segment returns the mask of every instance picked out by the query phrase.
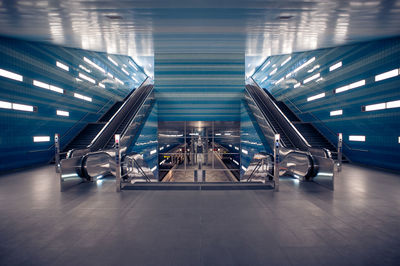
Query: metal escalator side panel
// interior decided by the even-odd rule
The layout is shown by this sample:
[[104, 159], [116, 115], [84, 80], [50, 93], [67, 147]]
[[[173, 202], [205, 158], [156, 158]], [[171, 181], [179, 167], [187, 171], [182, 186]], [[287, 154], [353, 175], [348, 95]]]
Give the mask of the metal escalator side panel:
[[150, 80], [146, 79], [139, 88], [137, 88], [125, 102], [108, 122], [104, 126], [88, 146], [91, 151], [96, 151], [103, 148], [104, 143], [114, 136], [116, 130], [127, 114], [136, 103], [138, 98], [142, 98], [143, 92], [147, 90], [149, 85]]
[[282, 159], [280, 162], [280, 168], [279, 170], [280, 176], [292, 176], [299, 179], [303, 180], [303, 179], [307, 180], [311, 178], [314, 174], [314, 166], [313, 161], [311, 157], [307, 152], [297, 151], [293, 151], [285, 149], [280, 149], [280, 156]]
[[333, 160], [329, 158], [326, 158], [317, 156], [313, 156], [314, 168], [315, 175], [313, 176], [312, 181], [325, 187], [331, 190], [334, 190], [334, 182], [335, 172], [334, 170], [335, 164]]
[[114, 134], [120, 134], [121, 136], [121, 148], [123, 145], [123, 140], [125, 135], [127, 135], [127, 132], [129, 128], [137, 119], [140, 114], [140, 112], [143, 108], [143, 107], [152, 95], [154, 96], [153, 91], [153, 87], [154, 86], [150, 85], [145, 87], [134, 103], [126, 114], [124, 118], [120, 122], [120, 123], [115, 129], [112, 135], [110, 135], [109, 139], [105, 141], [102, 147], [104, 149], [110, 148], [111, 147], [107, 147], [110, 142], [113, 142], [114, 136]]
[[115, 162], [115, 150], [107, 150], [109, 151], [94, 152], [86, 154], [82, 159], [82, 175], [88, 179], [92, 181], [98, 178], [104, 177], [112, 175], [115, 176], [116, 163]]
[[86, 180], [83, 178], [82, 169], [82, 157], [80, 156], [78, 157], [74, 157], [61, 160], [60, 165], [61, 172], [60, 175], [60, 191], [64, 191], [71, 187], [80, 183], [84, 182]]

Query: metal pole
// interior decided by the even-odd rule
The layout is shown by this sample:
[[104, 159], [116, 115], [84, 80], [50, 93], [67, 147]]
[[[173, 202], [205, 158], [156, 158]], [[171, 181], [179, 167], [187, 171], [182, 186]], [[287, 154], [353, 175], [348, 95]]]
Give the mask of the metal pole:
[[204, 170], [202, 170], [202, 182], [205, 182], [206, 180], [206, 171]]
[[119, 192], [121, 191], [121, 170], [120, 153], [120, 146], [119, 144], [120, 136], [119, 134], [115, 134], [115, 153], [116, 171], [116, 191]]
[[342, 133], [339, 133], [338, 136], [338, 156], [337, 171], [339, 172], [341, 171], [342, 163], [342, 146], [343, 138]]
[[274, 153], [274, 182], [275, 184], [274, 189], [275, 191], [279, 191], [279, 154], [280, 140], [280, 136], [279, 134], [275, 134], [275, 138]]
[[56, 173], [60, 173], [60, 148], [59, 139], [59, 135], [60, 134], [56, 133], [54, 138], [55, 146], [55, 167]]

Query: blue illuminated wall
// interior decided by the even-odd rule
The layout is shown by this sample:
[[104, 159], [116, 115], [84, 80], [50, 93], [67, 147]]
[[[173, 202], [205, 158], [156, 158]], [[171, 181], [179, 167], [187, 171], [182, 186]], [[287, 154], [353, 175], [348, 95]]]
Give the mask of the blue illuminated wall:
[[[262, 152], [266, 152], [272, 154], [273, 152], [268, 145], [264, 138], [260, 128], [252, 115], [250, 110], [247, 108], [245, 103], [241, 103], [241, 141], [240, 145], [242, 150], [240, 159], [241, 167], [241, 175], [242, 177], [245, 171], [243, 168], [247, 169], [251, 162], [255, 154]], [[247, 154], [243, 152], [243, 150], [247, 151]]]
[[[65, 145], [89, 122], [95, 122], [103, 114], [117, 101], [121, 100], [144, 80], [146, 76], [134, 62], [128, 57], [49, 45], [6, 38], [0, 38], [0, 163], [0, 171], [47, 162], [51, 159], [54, 153], [54, 134], [58, 132], [61, 136], [61, 146]], [[13, 109], [12, 103], [34, 106], [35, 112], [17, 110]], [[11, 79], [3, 76], [5, 70], [22, 76], [22, 81]], [[33, 136], [50, 136], [50, 141], [42, 142], [33, 142]], [[69, 112], [69, 116], [58, 116], [56, 110]], [[63, 69], [55, 65], [58, 61], [69, 69]], [[74, 97], [75, 93], [87, 97], [86, 100]], [[97, 68], [83, 58], [85, 57], [101, 68]], [[34, 86], [34, 80], [42, 82], [41, 86]], [[118, 66], [109, 60], [108, 55], [112, 58]], [[122, 71], [123, 67], [129, 75]], [[42, 88], [50, 85], [54, 87]], [[59, 92], [61, 88], [63, 93]]]
[[156, 95], [159, 105], [159, 117], [160, 121], [240, 121], [240, 101], [243, 93], [244, 87], [245, 70], [244, 65], [244, 53], [232, 54], [214, 54], [210, 53], [188, 54], [171, 54], [155, 53], [155, 85]]
[[[400, 131], [400, 78], [399, 74], [400, 62], [400, 37], [382, 40], [288, 55], [273, 56], [267, 59], [259, 68], [253, 76], [256, 82], [262, 87], [267, 89], [279, 100], [283, 101], [300, 117], [305, 121], [311, 122], [333, 143], [337, 143], [336, 134], [341, 131], [344, 135], [344, 153], [351, 161], [381, 167], [400, 170], [400, 145], [399, 141]], [[370, 111], [363, 111], [362, 106], [379, 104], [384, 107], [393, 107], [380, 110]], [[376, 80], [376, 76], [390, 71], [393, 77], [382, 80]], [[364, 142], [348, 140], [350, 135], [366, 136]], [[330, 111], [342, 110], [342, 115], [332, 116]], [[317, 95], [323, 98], [313, 100], [309, 98]], [[297, 71], [301, 67], [308, 62], [312, 62]], [[335, 64], [337, 68], [333, 70]]]

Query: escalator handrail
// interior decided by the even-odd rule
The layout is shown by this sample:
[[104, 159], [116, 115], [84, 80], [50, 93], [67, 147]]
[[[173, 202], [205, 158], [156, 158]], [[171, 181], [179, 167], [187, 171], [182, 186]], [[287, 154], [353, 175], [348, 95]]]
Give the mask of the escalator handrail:
[[[153, 90], [153, 86], [151, 85], [147, 85], [150, 86], [146, 88], [138, 98], [138, 99], [133, 105], [131, 109], [128, 114], [129, 114], [133, 111], [133, 115], [128, 115], [129, 120], [124, 128], [121, 132], [120, 137], [120, 141], [124, 137], [127, 129], [131, 124], [132, 122], [136, 117], [145, 102]], [[119, 127], [116, 127], [115, 131], [114, 129], [114, 134], [106, 141], [103, 147], [104, 149], [110, 141], [111, 141], [114, 136], [115, 132], [117, 131]], [[124, 120], [120, 122], [122, 123], [126, 120], [124, 118]]]
[[306, 146], [311, 147], [312, 147], [304, 137], [297, 129], [280, 109], [276, 104], [269, 96], [268, 94], [264, 92], [254, 80], [255, 79], [251, 78], [254, 84], [266, 97], [274, 106], [279, 113], [283, 116], [286, 121], [296, 133], [304, 143]]
[[137, 94], [141, 93], [141, 89], [144, 85], [149, 79], [150, 78], [146, 78], [142, 83], [129, 97], [121, 106], [118, 110], [104, 126], [87, 147], [90, 148], [94, 146], [96, 142], [99, 138], [110, 125], [116, 118], [132, 98], [134, 98], [138, 95]]
[[[248, 94], [256, 105], [260, 112], [262, 113], [263, 117], [274, 131], [276, 132], [274, 133], [278, 133], [278, 131], [274, 126], [272, 122], [270, 120], [268, 114], [267, 116], [265, 112], [267, 109], [264, 105], [264, 108], [262, 108], [258, 105], [263, 103], [262, 102], [261, 99], [259, 102], [254, 99], [254, 97], [250, 91], [249, 90], [247, 86], [245, 88], [248, 93]], [[288, 136], [287, 138], [294, 148], [295, 147], [296, 147], [292, 142]], [[287, 143], [284, 143], [286, 148]], [[259, 98], [259, 97], [256, 93], [257, 98]], [[284, 132], [284, 131], [281, 127], [282, 132]], [[279, 126], [279, 123], [278, 124]], [[282, 143], [282, 140], [281, 141]]]

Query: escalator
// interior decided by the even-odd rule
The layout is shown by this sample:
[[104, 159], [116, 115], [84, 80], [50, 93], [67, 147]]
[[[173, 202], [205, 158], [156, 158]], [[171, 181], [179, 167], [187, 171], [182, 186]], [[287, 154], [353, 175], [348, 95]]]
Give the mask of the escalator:
[[264, 91], [279, 108], [289, 120], [296, 128], [312, 147], [316, 148], [329, 150], [331, 154], [333, 160], [337, 160], [337, 148], [324, 136], [314, 127], [312, 123], [302, 121], [283, 101], [279, 101], [274, 98], [265, 88]]
[[275, 134], [279, 134], [281, 139], [279, 152], [280, 162], [280, 175], [287, 175], [306, 180], [311, 180], [324, 185], [333, 189], [333, 170], [334, 162], [328, 149], [319, 146], [317, 142], [309, 142], [300, 132], [269, 95], [258, 86], [254, 80], [250, 80], [246, 86], [244, 103], [260, 127], [262, 133], [267, 145], [266, 150], [273, 150], [275, 143]]
[[[91, 180], [100, 176], [115, 175], [115, 159], [116, 151], [113, 146], [115, 133], [120, 135], [120, 141], [121, 155], [125, 156], [127, 152], [133, 144], [139, 132], [154, 104], [154, 97], [153, 86], [150, 80], [146, 79], [139, 88], [138, 88], [121, 103], [117, 103], [96, 123], [89, 124], [70, 145], [74, 144], [76, 148], [68, 151], [66, 159], [62, 160], [60, 164], [61, 171], [61, 189], [63, 190], [71, 186], [82, 182], [86, 180]], [[109, 119], [107, 122], [103, 121]]]

